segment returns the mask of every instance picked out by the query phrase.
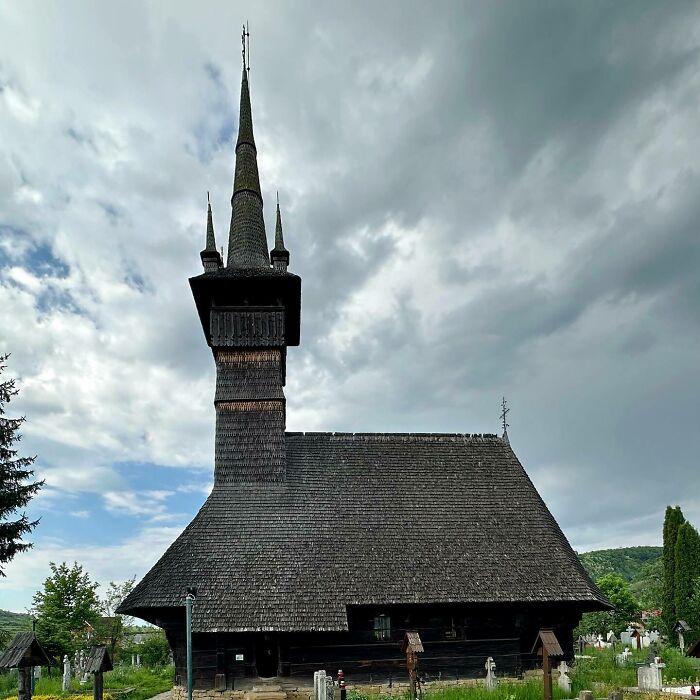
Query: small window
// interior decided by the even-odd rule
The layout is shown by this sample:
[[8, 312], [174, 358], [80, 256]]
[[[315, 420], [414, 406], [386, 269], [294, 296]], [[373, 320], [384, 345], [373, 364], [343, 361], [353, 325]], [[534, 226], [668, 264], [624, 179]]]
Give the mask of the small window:
[[390, 617], [384, 614], [374, 617], [374, 629], [375, 639], [381, 641], [389, 641], [391, 638], [391, 628]]

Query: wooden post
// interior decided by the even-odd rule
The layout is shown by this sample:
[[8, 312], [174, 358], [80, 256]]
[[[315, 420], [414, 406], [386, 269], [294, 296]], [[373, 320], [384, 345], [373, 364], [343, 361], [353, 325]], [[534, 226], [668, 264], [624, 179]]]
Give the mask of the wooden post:
[[545, 644], [542, 648], [543, 668], [543, 688], [544, 700], [552, 700], [552, 687], [551, 664], [548, 652]]
[[416, 656], [413, 652], [409, 652], [408, 663], [408, 675], [411, 680], [411, 700], [416, 700], [418, 693], [416, 687]]
[[18, 667], [18, 700], [31, 700], [32, 694], [32, 666]]
[[418, 652], [423, 652], [423, 646], [417, 631], [411, 631], [407, 630], [405, 636], [402, 648], [406, 655], [406, 660], [410, 686], [410, 700], [416, 700], [418, 687], [417, 673], [418, 663]]
[[93, 692], [93, 700], [103, 700], [103, 671], [98, 671], [94, 673]]

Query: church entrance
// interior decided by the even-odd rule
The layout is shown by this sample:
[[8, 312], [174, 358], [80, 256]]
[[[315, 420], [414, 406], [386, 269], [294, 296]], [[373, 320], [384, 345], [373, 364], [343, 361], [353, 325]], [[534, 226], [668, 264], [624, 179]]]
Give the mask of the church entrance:
[[278, 641], [275, 635], [271, 634], [263, 634], [258, 637], [256, 645], [256, 667], [258, 676], [262, 678], [274, 677], [278, 675], [278, 664], [279, 660], [278, 645]]

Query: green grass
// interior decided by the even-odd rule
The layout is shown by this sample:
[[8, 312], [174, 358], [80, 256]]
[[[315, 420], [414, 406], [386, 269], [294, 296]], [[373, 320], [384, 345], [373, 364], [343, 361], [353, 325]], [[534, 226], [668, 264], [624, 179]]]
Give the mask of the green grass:
[[662, 656], [667, 668], [663, 669], [663, 674], [664, 682], [670, 685], [688, 685], [692, 683], [696, 683], [697, 679], [700, 675], [700, 660], [682, 656], [678, 650], [674, 648], [668, 648], [663, 651]]
[[[133, 691], [123, 696], [124, 700], [144, 700], [171, 689], [174, 683], [174, 667], [170, 666], [151, 668], [142, 667], [120, 666], [111, 671], [104, 674], [104, 690], [134, 687]], [[35, 689], [35, 695], [62, 695], [62, 680], [60, 672], [55, 668], [51, 675], [44, 673], [37, 683]], [[17, 693], [16, 673], [0, 673], [0, 699], [16, 697]], [[70, 692], [64, 695], [68, 699], [72, 693], [83, 693], [92, 694], [92, 678], [82, 686], [77, 680], [73, 679]]]
[[[567, 695], [557, 685], [558, 673], [553, 670], [553, 690], [554, 700], [577, 697], [581, 690], [592, 690], [595, 697], [607, 697], [611, 691], [637, 686], [637, 665], [646, 662], [648, 649], [632, 651], [632, 661], [624, 666], [617, 665], [613, 650], [587, 650], [586, 655], [592, 658], [579, 659], [569, 673], [572, 683], [571, 693]], [[425, 700], [542, 700], [542, 677], [528, 677], [520, 681], [500, 681], [495, 691], [488, 691], [482, 686], [452, 686], [440, 688], [425, 685], [423, 694]], [[664, 648], [660, 654], [667, 665], [663, 676], [670, 681], [674, 677], [680, 684], [680, 679], [691, 679], [693, 683], [696, 675], [700, 674], [697, 660], [684, 657], [674, 648]], [[368, 696], [356, 690], [348, 694], [350, 700], [370, 700]], [[389, 696], [383, 697], [374, 695], [371, 700], [389, 700]], [[409, 697], [407, 691], [403, 697]]]
[[646, 661], [648, 650], [633, 650], [631, 662], [620, 666], [616, 662], [616, 653], [610, 649], [598, 650], [587, 650], [584, 654], [593, 658], [578, 659], [570, 674], [572, 681], [572, 694], [577, 695], [582, 690], [593, 690], [595, 697], [607, 696], [611, 691], [627, 687], [637, 686], [637, 665]]
[[[521, 682], [500, 682], [494, 691], [490, 691], [481, 686], [453, 686], [444, 688], [426, 689], [423, 697], [429, 700], [542, 700], [542, 679], [529, 678]], [[560, 700], [569, 697], [553, 682], [553, 696], [555, 700]]]

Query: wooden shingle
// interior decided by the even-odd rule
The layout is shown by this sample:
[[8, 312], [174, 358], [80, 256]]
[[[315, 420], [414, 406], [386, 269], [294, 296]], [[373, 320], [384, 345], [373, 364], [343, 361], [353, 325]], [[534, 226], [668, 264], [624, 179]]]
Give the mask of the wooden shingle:
[[193, 521], [120, 606], [119, 612], [149, 618], [149, 609], [183, 606], [186, 586], [197, 586], [198, 596], [193, 615], [194, 631], [325, 631], [347, 629], [347, 605], [476, 602], [577, 602], [583, 609], [600, 610], [609, 604], [591, 581], [506, 440], [493, 435], [418, 434], [286, 433], [286, 475], [282, 481], [217, 484]]
[[8, 647], [0, 656], [0, 669], [19, 668], [31, 666], [47, 666], [51, 665], [51, 661], [36, 639], [35, 634], [30, 631], [17, 633]]
[[548, 656], [553, 657], [557, 657], [564, 656], [564, 653], [556, 636], [552, 630], [547, 629], [545, 630], [540, 630], [532, 650], [532, 653], [536, 653], [541, 654], [543, 649], [547, 652]]

